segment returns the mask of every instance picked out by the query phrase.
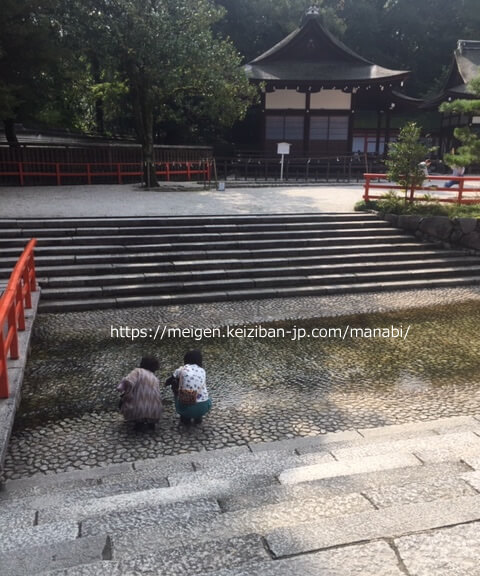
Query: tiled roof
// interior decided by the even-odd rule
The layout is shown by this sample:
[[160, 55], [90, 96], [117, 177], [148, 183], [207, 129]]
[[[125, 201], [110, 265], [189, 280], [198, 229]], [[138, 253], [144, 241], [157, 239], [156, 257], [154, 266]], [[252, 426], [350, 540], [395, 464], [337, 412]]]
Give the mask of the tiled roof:
[[390, 80], [400, 81], [408, 75], [408, 71], [392, 70], [379, 66], [355, 53], [331, 34], [321, 23], [321, 18], [317, 16], [307, 19], [303, 25], [270, 49], [247, 64], [245, 68], [247, 75], [251, 80], [262, 81], [271, 81], [329, 83], [337, 82], [360, 83]]

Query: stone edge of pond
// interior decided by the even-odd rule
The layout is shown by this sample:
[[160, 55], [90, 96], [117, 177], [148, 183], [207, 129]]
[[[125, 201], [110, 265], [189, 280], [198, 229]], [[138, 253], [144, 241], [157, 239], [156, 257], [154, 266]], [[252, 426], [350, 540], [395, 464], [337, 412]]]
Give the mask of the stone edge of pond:
[[32, 293], [32, 309], [25, 309], [25, 331], [18, 331], [19, 358], [15, 360], [8, 358], [7, 364], [9, 383], [9, 397], [5, 399], [0, 399], [0, 473], [2, 472], [8, 449], [9, 442], [15, 418], [16, 412], [20, 403], [23, 378], [30, 348], [30, 343], [33, 327], [37, 312], [40, 295], [40, 290]]

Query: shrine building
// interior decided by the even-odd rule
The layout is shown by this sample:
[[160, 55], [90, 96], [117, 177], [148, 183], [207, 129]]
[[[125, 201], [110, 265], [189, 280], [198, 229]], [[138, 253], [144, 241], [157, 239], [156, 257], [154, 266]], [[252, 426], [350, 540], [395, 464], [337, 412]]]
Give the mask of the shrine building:
[[278, 142], [289, 142], [291, 146], [290, 153], [296, 156], [316, 156], [348, 154], [353, 152], [383, 154], [396, 133], [392, 126], [396, 116], [416, 110], [422, 101], [408, 97], [400, 92], [408, 75], [408, 71], [387, 69], [361, 57], [332, 35], [324, 26], [317, 8], [313, 7], [308, 10], [300, 27], [270, 49], [247, 64], [245, 70], [250, 81], [261, 87], [261, 105], [257, 121], [262, 124], [261, 132], [263, 140], [260, 145], [265, 154], [275, 154]]
[[[421, 107], [424, 110], [437, 110], [441, 103], [459, 99], [477, 99], [478, 97], [469, 92], [468, 85], [472, 80], [480, 75], [480, 41], [459, 39], [454, 53], [448, 76], [441, 93], [434, 98], [425, 102]], [[473, 126], [480, 132], [480, 117], [473, 117], [468, 114], [457, 114], [449, 113], [441, 115], [441, 119], [438, 140], [440, 156], [454, 148], [458, 143], [454, 137], [453, 132], [456, 127]]]

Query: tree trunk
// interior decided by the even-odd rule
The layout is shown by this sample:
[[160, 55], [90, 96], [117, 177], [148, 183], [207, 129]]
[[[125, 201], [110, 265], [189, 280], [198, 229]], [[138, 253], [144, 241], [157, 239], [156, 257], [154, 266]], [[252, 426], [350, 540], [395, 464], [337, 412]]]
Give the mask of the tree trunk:
[[5, 137], [10, 147], [18, 147], [19, 143], [17, 137], [15, 127], [15, 122], [13, 118], [9, 118], [4, 120]]
[[138, 140], [142, 146], [143, 164], [143, 181], [145, 188], [158, 187], [158, 184], [155, 167], [153, 129], [154, 122], [153, 105], [153, 97], [148, 82], [132, 66], [130, 77], [132, 95], [135, 121]]
[[[142, 152], [144, 164], [143, 168], [144, 178], [144, 184], [147, 189], [153, 187], [158, 187], [158, 180], [156, 175], [156, 171], [154, 155], [153, 134], [150, 138], [147, 136], [142, 143]], [[152, 124], [153, 122], [153, 114], [152, 116]]]

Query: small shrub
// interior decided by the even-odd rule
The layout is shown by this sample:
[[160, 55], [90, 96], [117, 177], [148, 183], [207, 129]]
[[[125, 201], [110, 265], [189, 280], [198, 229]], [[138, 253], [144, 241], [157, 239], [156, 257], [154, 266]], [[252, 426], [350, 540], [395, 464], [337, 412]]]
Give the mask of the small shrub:
[[398, 214], [404, 214], [406, 209], [405, 202], [402, 197], [398, 196], [394, 191], [390, 191], [380, 199], [377, 203], [377, 209], [382, 212], [387, 213]]
[[354, 206], [354, 210], [357, 211], [361, 211], [376, 210], [378, 209], [377, 205], [378, 205], [377, 201], [371, 200], [366, 201], [362, 199], [362, 200], [358, 201]]
[[448, 207], [443, 205], [437, 201], [431, 201], [424, 203], [412, 203], [407, 206], [405, 213], [410, 214], [422, 215], [439, 216], [449, 216], [449, 212]]
[[480, 218], [480, 205], [477, 204], [473, 205], [458, 205], [454, 204], [449, 206], [449, 216], [452, 218]]

